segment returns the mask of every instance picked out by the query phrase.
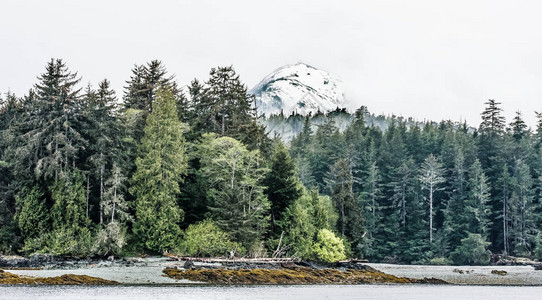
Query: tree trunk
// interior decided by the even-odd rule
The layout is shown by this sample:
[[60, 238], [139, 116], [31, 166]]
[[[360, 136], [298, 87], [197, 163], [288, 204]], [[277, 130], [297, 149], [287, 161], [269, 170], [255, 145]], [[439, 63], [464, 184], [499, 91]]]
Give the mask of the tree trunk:
[[429, 198], [430, 210], [429, 208], [430, 216], [430, 242], [432, 245], [433, 237], [433, 187], [431, 183], [430, 188], [430, 193]]
[[345, 229], [345, 212], [344, 201], [342, 201], [341, 204], [341, 232], [344, 237]]
[[90, 193], [89, 186], [89, 175], [87, 175], [87, 185], [86, 202], [86, 217], [89, 218], [89, 197]]
[[[102, 163], [100, 167], [100, 224], [103, 224], [103, 213], [104, 213], [103, 205], [104, 199], [103, 201], [104, 187], [103, 179], [104, 173], [104, 167], [105, 169], [103, 162]], [[100, 153], [100, 159], [103, 161], [103, 153]]]
[[[508, 254], [508, 241], [507, 222], [507, 198], [505, 194], [503, 197], [503, 236], [504, 256], [507, 256]], [[505, 192], [506, 194], [506, 189]]]

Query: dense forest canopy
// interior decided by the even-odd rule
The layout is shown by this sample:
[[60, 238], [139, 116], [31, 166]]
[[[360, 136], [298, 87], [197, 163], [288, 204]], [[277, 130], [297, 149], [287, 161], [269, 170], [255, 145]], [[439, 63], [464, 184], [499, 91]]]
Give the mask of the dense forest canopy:
[[[542, 114], [537, 113], [538, 123], [535, 129], [528, 128], [519, 112], [508, 124], [498, 101], [488, 99], [479, 128], [450, 121], [420, 123], [395, 117], [372, 116], [364, 106], [352, 114], [340, 109], [315, 116], [272, 116], [263, 120], [259, 118], [253, 98], [232, 67], [212, 68], [206, 80], [195, 79], [183, 90], [159, 60], [135, 66], [120, 99], [106, 78], [96, 86], [81, 87], [79, 74], [71, 71], [61, 59], [52, 59], [27, 95], [19, 97], [8, 92], [0, 100], [0, 252], [27, 254], [39, 252], [63, 255], [90, 256], [126, 255], [169, 252], [205, 256], [289, 256], [330, 261], [353, 257], [389, 262], [479, 264], [488, 263], [490, 253], [541, 259], [542, 252]], [[269, 136], [263, 124], [277, 128], [295, 128], [285, 145], [280, 136]]]

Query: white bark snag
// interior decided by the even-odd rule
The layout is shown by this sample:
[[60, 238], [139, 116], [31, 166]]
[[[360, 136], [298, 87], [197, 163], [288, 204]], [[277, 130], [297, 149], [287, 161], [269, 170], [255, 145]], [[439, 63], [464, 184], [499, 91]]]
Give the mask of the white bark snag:
[[443, 176], [444, 170], [441, 163], [437, 159], [433, 154], [430, 154], [425, 160], [422, 164], [421, 169], [420, 181], [421, 181], [423, 189], [427, 189], [429, 192], [429, 228], [430, 244], [433, 240], [433, 198], [434, 192], [440, 190], [436, 187], [441, 183], [445, 181]]

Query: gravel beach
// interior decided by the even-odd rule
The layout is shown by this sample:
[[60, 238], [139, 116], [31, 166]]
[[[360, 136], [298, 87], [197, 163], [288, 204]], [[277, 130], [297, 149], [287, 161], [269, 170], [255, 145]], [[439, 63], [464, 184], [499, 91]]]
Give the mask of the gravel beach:
[[[537, 271], [531, 266], [441, 266], [385, 264], [375, 263], [367, 263], [365, 264], [383, 272], [400, 277], [423, 279], [424, 277], [441, 279], [453, 284], [472, 285], [542, 285], [542, 271]], [[173, 284], [199, 284], [201, 283], [187, 280], [177, 280], [166, 277], [162, 271], [166, 268], [182, 268], [185, 262], [172, 260], [166, 257], [150, 257], [148, 258], [131, 258], [131, 263], [127, 264], [117, 261], [103, 261], [98, 263], [71, 267], [46, 267], [41, 270], [9, 270], [12, 274], [40, 277], [49, 277], [60, 276], [65, 274], [86, 275], [117, 281], [122, 284], [158, 284], [162, 285]], [[505, 271], [505, 275], [500, 275], [495, 271]]]

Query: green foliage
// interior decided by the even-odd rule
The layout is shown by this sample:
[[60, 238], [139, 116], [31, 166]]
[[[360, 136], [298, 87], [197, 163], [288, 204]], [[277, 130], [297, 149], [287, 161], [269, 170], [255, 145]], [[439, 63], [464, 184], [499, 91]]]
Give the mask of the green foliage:
[[53, 231], [58, 230], [63, 230], [67, 228], [73, 228], [76, 233], [80, 229], [88, 226], [90, 221], [87, 216], [86, 207], [86, 198], [85, 191], [83, 187], [83, 178], [81, 174], [77, 173], [71, 173], [73, 174], [68, 174], [63, 178], [56, 180], [51, 188], [51, 197], [53, 201], [53, 205], [51, 209], [52, 225]]
[[415, 264], [432, 265], [442, 266], [445, 265], [451, 265], [452, 263], [453, 262], [449, 259], [445, 257], [435, 257], [433, 258], [416, 262], [415, 263]]
[[[90, 230], [88, 228], [90, 221], [86, 215], [86, 201], [82, 175], [76, 172], [64, 175], [62, 178], [56, 180], [51, 188], [51, 197], [53, 201], [53, 205], [50, 211], [52, 222], [51, 232], [38, 227], [32, 234], [27, 230], [29, 234], [25, 241], [25, 244], [22, 250], [27, 253], [39, 252], [60, 255], [66, 255], [85, 256], [90, 254], [93, 241]], [[35, 190], [24, 199], [33, 201], [41, 198], [41, 194]], [[22, 229], [26, 228], [23, 223]], [[36, 207], [40, 207], [39, 202]], [[21, 214], [18, 219], [21, 220]]]
[[311, 249], [316, 232], [313, 216], [313, 209], [311, 200], [309, 195], [305, 194], [285, 209], [283, 221], [281, 225], [282, 232], [286, 235], [284, 243], [288, 247], [286, 252], [303, 259], [307, 259], [311, 257], [312, 253]]
[[351, 171], [351, 167], [345, 159], [340, 159], [330, 167], [330, 174], [327, 180], [332, 192], [331, 200], [334, 204], [339, 216], [337, 227], [338, 232], [344, 237], [348, 238], [352, 243], [353, 248], [347, 250], [353, 252], [358, 256], [362, 256], [362, 237], [365, 233], [363, 228], [364, 222], [362, 212], [357, 202], [352, 190], [353, 186], [353, 177]]
[[230, 233], [234, 241], [240, 242], [248, 248], [263, 237], [269, 225], [269, 202], [264, 193], [262, 182], [269, 170], [262, 167], [260, 155], [258, 150], [249, 151], [238, 141], [229, 137], [223, 137], [217, 138], [213, 135], [204, 135], [199, 148], [201, 167], [199, 174], [208, 185], [207, 195], [209, 206], [213, 219], [220, 228]]
[[195, 224], [191, 224], [186, 230], [183, 235], [183, 238], [179, 246], [179, 250], [182, 254], [190, 256], [207, 257], [242, 255], [245, 253], [245, 249], [238, 243], [230, 241], [230, 235], [222, 230], [210, 219], [207, 219]]
[[327, 262], [334, 262], [346, 259], [345, 251], [345, 247], [341, 238], [335, 236], [335, 234], [331, 231], [326, 229], [322, 229], [317, 232], [316, 240], [312, 247], [313, 255], [319, 260]]
[[495, 253], [541, 258], [542, 184], [542, 114], [538, 113], [535, 131], [529, 128], [519, 112], [507, 126], [499, 101], [488, 100], [479, 129], [470, 128], [467, 124], [448, 121], [422, 123], [401, 117], [370, 114], [364, 106], [351, 115], [343, 109], [306, 116], [296, 114], [262, 117], [263, 123], [284, 130], [284, 143], [295, 133], [288, 150], [276, 137], [273, 146], [258, 118], [255, 101], [232, 67], [213, 68], [204, 84], [195, 79], [189, 86], [190, 97], [184, 97], [172, 76], [168, 76], [164, 65], [158, 61], [135, 67], [127, 84], [121, 108], [108, 80], [101, 81], [95, 91], [90, 84], [82, 94], [77, 73], [71, 72], [63, 61], [52, 59], [27, 95], [19, 97], [7, 92], [0, 102], [0, 252], [45, 252], [69, 255], [116, 255], [173, 250], [181, 244], [181, 230], [209, 218], [236, 243], [240, 244], [253, 255], [294, 256], [313, 259], [318, 233], [325, 229], [339, 231], [346, 254], [380, 261], [437, 263], [485, 261], [486, 247]]
[[61, 172], [66, 172], [73, 169], [78, 152], [85, 147], [86, 141], [81, 134], [82, 122], [82, 107], [79, 95], [79, 90], [75, 86], [79, 81], [76, 73], [71, 73], [63, 61], [59, 59], [52, 59], [46, 66], [46, 72], [38, 77], [39, 83], [35, 85], [35, 93], [30, 93], [23, 105], [25, 112], [15, 119], [7, 134], [9, 146], [6, 151], [7, 161], [13, 165], [13, 174], [23, 180], [45, 179], [49, 182], [59, 177]]
[[133, 136], [136, 141], [140, 141], [144, 134], [144, 129], [147, 117], [154, 109], [154, 103], [160, 87], [168, 86], [176, 108], [175, 113], [178, 115], [179, 102], [184, 102], [184, 96], [179, 90], [173, 76], [168, 76], [167, 71], [163, 63], [157, 60], [153, 60], [143, 65], [136, 65], [132, 70], [132, 75], [125, 88], [124, 102], [125, 108], [137, 111], [138, 113], [133, 115]]
[[73, 228], [61, 228], [44, 235], [32, 238], [26, 239], [22, 251], [28, 254], [37, 253], [85, 257], [92, 254], [92, 249], [94, 241], [91, 234], [90, 230], [86, 228], [77, 229]]
[[302, 195], [302, 186], [298, 178], [296, 167], [294, 163], [282, 142], [278, 142], [271, 158], [270, 169], [262, 183], [266, 186], [265, 192], [271, 205], [271, 224], [272, 236], [276, 237], [280, 236], [280, 229], [278, 225], [283, 218], [283, 214], [286, 208], [295, 202]]
[[480, 234], [469, 233], [467, 237], [461, 240], [461, 244], [451, 253], [451, 258], [454, 264], [461, 265], [486, 265], [489, 263], [489, 259], [491, 252], [486, 248], [491, 244], [485, 241]]
[[470, 179], [468, 184], [469, 186], [470, 192], [465, 204], [465, 211], [463, 215], [463, 222], [468, 226], [467, 231], [480, 234], [485, 239], [487, 239], [489, 235], [491, 222], [489, 218], [490, 214], [490, 210], [488, 206], [490, 194], [489, 193], [489, 188], [486, 176], [482, 169], [481, 164], [478, 159], [477, 159], [471, 167], [469, 171], [469, 175]]
[[314, 189], [310, 191], [303, 190], [303, 195], [299, 198], [285, 210], [283, 219], [279, 225], [284, 238], [283, 245], [285, 245], [284, 249], [279, 249], [280, 254], [287, 254], [306, 259], [314, 258], [312, 249], [317, 233], [321, 229], [334, 229], [338, 218], [329, 197], [319, 195], [318, 191]]
[[17, 223], [23, 239], [36, 237], [46, 232], [49, 228], [49, 211], [46, 206], [44, 194], [35, 186], [31, 189], [26, 188], [16, 197], [16, 201], [18, 209], [16, 216]]
[[176, 203], [176, 199], [180, 191], [179, 184], [187, 169], [187, 158], [185, 152], [185, 144], [183, 136], [186, 126], [178, 120], [177, 111], [171, 87], [163, 86], [157, 92], [152, 112], [148, 117], [139, 149], [140, 156], [135, 160], [137, 169], [132, 177], [130, 192], [135, 198], [135, 219], [133, 230], [144, 249], [158, 252], [176, 248], [181, 232], [179, 225], [183, 216], [183, 212]]
[[255, 109], [254, 108], [254, 96], [247, 94], [247, 88], [241, 81], [232, 66], [224, 67], [212, 68], [210, 72], [208, 81], [203, 86], [197, 80], [193, 81], [189, 89], [192, 97], [192, 101], [191, 105], [194, 110], [194, 117], [190, 125], [196, 136], [200, 136], [206, 133], [216, 133], [222, 136], [228, 136], [236, 139], [242, 142], [250, 150], [260, 149], [261, 151], [268, 152], [270, 143], [265, 132], [265, 128], [258, 123]]

